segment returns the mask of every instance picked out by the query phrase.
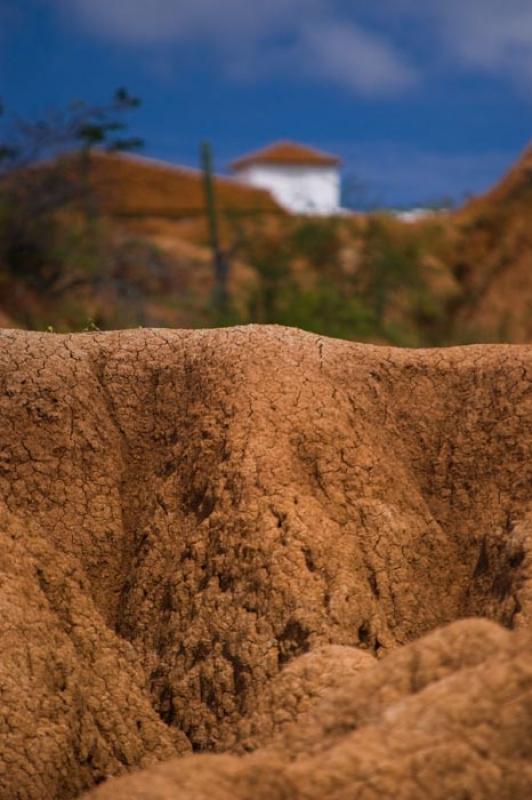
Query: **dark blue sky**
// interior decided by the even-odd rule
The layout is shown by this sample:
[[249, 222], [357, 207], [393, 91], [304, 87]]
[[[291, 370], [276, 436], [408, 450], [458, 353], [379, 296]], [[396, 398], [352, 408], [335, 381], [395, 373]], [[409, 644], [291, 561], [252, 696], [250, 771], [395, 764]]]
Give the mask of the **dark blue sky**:
[[262, 5], [254, 0], [0, 0], [0, 95], [8, 111], [31, 117], [77, 98], [102, 103], [122, 84], [143, 99], [142, 108], [131, 117], [131, 132], [145, 137], [145, 154], [194, 166], [200, 139], [209, 138], [214, 146], [218, 170], [224, 170], [232, 158], [278, 138], [291, 138], [335, 152], [344, 159], [344, 175], [360, 180], [357, 200], [405, 205], [437, 200], [448, 194], [459, 200], [468, 192], [480, 192], [496, 180], [528, 143], [532, 127], [532, 2], [523, 0], [381, 0], [369, 11], [366, 0], [263, 0]]

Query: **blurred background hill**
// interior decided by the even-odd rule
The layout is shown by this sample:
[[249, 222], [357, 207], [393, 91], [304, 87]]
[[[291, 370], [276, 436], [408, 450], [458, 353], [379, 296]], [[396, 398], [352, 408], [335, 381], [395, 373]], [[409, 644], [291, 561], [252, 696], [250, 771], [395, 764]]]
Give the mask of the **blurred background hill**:
[[[214, 183], [221, 247], [229, 264], [228, 301], [222, 308], [213, 301], [214, 279], [202, 173], [127, 153], [93, 151], [90, 156], [90, 165], [81, 205], [78, 191], [53, 204], [47, 197], [61, 181], [80, 182], [74, 154], [8, 171], [3, 180], [0, 226], [0, 314], [3, 325], [61, 331], [139, 326], [193, 327], [255, 322], [293, 325], [327, 335], [412, 346], [427, 346], [479, 341], [528, 342], [532, 334], [532, 233], [529, 222], [532, 210], [532, 152], [529, 148], [497, 186], [456, 210], [440, 210], [408, 223], [391, 212], [351, 213], [329, 217], [296, 216], [285, 212], [268, 192], [215, 176]], [[18, 220], [14, 220], [13, 195], [19, 198]]]

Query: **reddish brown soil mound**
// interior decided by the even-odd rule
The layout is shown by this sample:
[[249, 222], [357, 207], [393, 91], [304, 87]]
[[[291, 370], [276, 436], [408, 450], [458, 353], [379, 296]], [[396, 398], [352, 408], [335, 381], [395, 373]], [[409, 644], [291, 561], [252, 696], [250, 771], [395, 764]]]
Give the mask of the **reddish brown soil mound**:
[[532, 787], [532, 660], [530, 639], [507, 633], [492, 623], [474, 620], [455, 623], [403, 649], [356, 677], [344, 672], [342, 689], [326, 690], [315, 708], [262, 750], [240, 759], [233, 756], [200, 756], [170, 761], [147, 772], [113, 780], [86, 796], [92, 800], [290, 800], [351, 800], [358, 797], [367, 800], [415, 800], [461, 798], [493, 798], [498, 800], [529, 799]]
[[[110, 776], [194, 750], [197, 754], [100, 787], [96, 798], [242, 798], [529, 797], [532, 788], [532, 649], [528, 636], [531, 602], [530, 476], [532, 350], [522, 347], [474, 347], [432, 351], [404, 351], [346, 343], [280, 328], [253, 327], [214, 331], [143, 331], [62, 336], [11, 331], [0, 334], [0, 566], [0, 684], [1, 690], [0, 797], [66, 800]], [[456, 621], [479, 615], [523, 632], [509, 632], [490, 621]], [[211, 749], [234, 755], [198, 755]]]

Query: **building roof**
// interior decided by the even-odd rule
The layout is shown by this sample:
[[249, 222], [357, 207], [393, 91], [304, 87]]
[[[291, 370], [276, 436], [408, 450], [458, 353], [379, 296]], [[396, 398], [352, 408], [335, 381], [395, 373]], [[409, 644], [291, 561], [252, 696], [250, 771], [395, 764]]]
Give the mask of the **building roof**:
[[280, 141], [243, 156], [234, 161], [231, 166], [235, 171], [254, 164], [308, 165], [323, 166], [332, 166], [339, 165], [341, 161], [340, 157], [303, 145], [289, 141]]

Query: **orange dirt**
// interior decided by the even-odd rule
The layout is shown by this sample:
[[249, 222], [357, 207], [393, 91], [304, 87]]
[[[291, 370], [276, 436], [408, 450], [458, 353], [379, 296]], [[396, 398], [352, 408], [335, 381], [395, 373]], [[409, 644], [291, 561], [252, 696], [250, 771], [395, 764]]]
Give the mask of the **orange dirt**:
[[[145, 158], [125, 155], [106, 155], [94, 154], [91, 173], [98, 199], [104, 211], [118, 217], [144, 217], [179, 218], [192, 215], [204, 214], [205, 204], [202, 174], [196, 170], [177, 167]], [[232, 179], [215, 176], [216, 201], [220, 212], [226, 210], [237, 213], [252, 213], [264, 212], [283, 213], [268, 191], [245, 185]]]
[[348, 343], [282, 328], [252, 326], [214, 331], [150, 330], [63, 336], [12, 331], [0, 333], [0, 572], [0, 685], [1, 689], [0, 790], [1, 800], [69, 800], [90, 789], [95, 800], [244, 800], [422, 798], [529, 798], [532, 793], [532, 552], [531, 489], [532, 349], [513, 345], [410, 351]]

